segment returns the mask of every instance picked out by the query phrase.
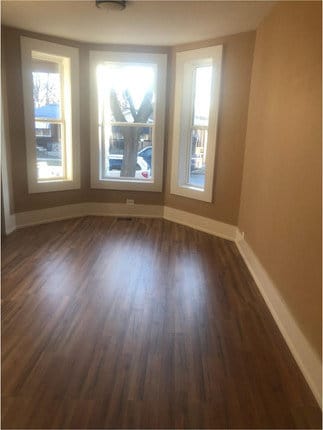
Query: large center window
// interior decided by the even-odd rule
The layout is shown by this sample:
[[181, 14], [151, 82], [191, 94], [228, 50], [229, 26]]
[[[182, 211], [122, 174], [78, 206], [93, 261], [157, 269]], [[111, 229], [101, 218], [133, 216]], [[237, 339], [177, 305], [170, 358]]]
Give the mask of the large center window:
[[93, 119], [92, 130], [92, 186], [122, 189], [131, 189], [156, 191], [161, 189], [164, 109], [164, 88], [162, 76], [164, 72], [165, 60], [164, 55], [157, 55], [137, 54], [134, 62], [133, 54], [97, 53], [92, 53], [91, 62], [94, 87], [92, 110]]

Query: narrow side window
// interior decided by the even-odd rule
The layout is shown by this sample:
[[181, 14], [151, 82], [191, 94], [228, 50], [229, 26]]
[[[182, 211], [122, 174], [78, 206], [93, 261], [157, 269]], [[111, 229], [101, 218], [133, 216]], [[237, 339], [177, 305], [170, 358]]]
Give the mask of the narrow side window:
[[205, 48], [177, 53], [176, 62], [175, 104], [174, 117], [171, 193], [206, 201], [212, 201], [213, 180], [215, 157], [217, 120], [219, 104], [222, 46]]
[[78, 100], [78, 49], [23, 37], [21, 40], [23, 84], [27, 159], [28, 183], [30, 192], [42, 192], [79, 188], [79, 123]]

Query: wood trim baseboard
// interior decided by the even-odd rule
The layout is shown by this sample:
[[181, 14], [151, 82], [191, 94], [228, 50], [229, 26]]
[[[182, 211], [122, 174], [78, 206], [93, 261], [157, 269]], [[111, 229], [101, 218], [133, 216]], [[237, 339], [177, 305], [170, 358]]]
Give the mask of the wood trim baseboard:
[[79, 203], [81, 204], [76, 204], [60, 206], [30, 211], [23, 212], [19, 212], [15, 214], [16, 220], [16, 228], [19, 229], [24, 227], [36, 225], [58, 221], [71, 218], [81, 217], [87, 215], [87, 203]]
[[15, 231], [17, 227], [16, 224], [16, 219], [15, 215], [11, 214], [7, 214], [5, 215], [4, 216], [4, 225], [5, 235], [8, 235]]
[[143, 218], [163, 218], [163, 206], [157, 205], [151, 205], [139, 204], [129, 205], [122, 203], [87, 203], [87, 215], [108, 216], [131, 217], [131, 216]]
[[162, 218], [223, 238], [233, 241], [236, 239], [237, 227], [204, 217], [168, 207], [159, 205], [146, 205], [142, 204], [128, 205], [124, 203], [104, 203], [89, 202], [85, 203], [61, 206], [31, 211], [16, 213], [16, 228], [19, 228], [71, 218], [90, 215], [105, 216], [122, 216], [127, 217], [132, 216], [141, 217]]
[[190, 213], [181, 210], [175, 209], [164, 205], [164, 213], [163, 215], [164, 219], [187, 226], [210, 234], [219, 237], [233, 241], [236, 241], [237, 230], [236, 226], [217, 221], [212, 219]]
[[76, 204], [60, 206], [32, 211], [20, 212], [15, 214], [16, 220], [15, 226], [12, 231], [16, 228], [21, 228], [46, 223], [72, 218], [82, 217], [87, 215], [108, 216], [117, 216], [130, 217], [128, 216], [159, 218], [163, 218], [163, 206], [155, 205], [144, 205], [140, 204], [136, 205], [132, 205], [112, 203], [103, 203], [88, 202]]
[[238, 232], [236, 243], [240, 253], [246, 264], [278, 327], [293, 356], [317, 401], [322, 409], [322, 367], [321, 360], [307, 340], [280, 294], [278, 289], [258, 259], [254, 252], [241, 233]]

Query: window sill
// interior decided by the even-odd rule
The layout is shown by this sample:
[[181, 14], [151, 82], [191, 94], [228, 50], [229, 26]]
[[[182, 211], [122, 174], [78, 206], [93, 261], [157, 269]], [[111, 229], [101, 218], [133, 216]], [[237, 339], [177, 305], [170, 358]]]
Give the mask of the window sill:
[[207, 202], [212, 202], [212, 190], [205, 189], [201, 189], [193, 186], [188, 185], [176, 186], [172, 185], [171, 188], [171, 194], [177, 195], [188, 198]]
[[91, 186], [92, 190], [97, 188], [101, 189], [120, 190], [139, 191], [158, 192], [162, 192], [162, 184], [157, 183], [152, 181], [135, 181], [137, 180], [130, 181], [124, 180], [104, 179], [98, 180], [92, 179]]
[[28, 190], [30, 194], [47, 192], [64, 191], [71, 190], [80, 188], [80, 181], [76, 180], [72, 181], [73, 180], [58, 180], [56, 181], [44, 181], [40, 182], [30, 183], [29, 184]]

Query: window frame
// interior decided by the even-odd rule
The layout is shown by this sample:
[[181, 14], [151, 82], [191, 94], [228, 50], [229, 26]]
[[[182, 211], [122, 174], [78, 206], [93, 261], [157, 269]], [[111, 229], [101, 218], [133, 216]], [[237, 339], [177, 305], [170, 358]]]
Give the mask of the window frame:
[[[79, 109], [79, 52], [78, 48], [67, 46], [45, 41], [21, 36], [21, 57], [23, 88], [23, 94], [25, 125], [26, 149], [28, 188], [29, 193], [35, 193], [67, 190], [80, 188], [80, 152]], [[59, 62], [61, 74], [61, 93], [63, 94], [60, 123], [62, 122], [64, 129], [63, 145], [65, 154], [62, 164], [67, 164], [63, 167], [65, 172], [65, 177], [38, 179], [37, 168], [37, 160], [36, 137], [35, 121], [39, 120], [35, 117], [33, 95], [33, 58], [37, 58], [49, 61]], [[56, 120], [48, 119], [47, 123], [57, 122]]]
[[[156, 192], [162, 191], [163, 179], [164, 132], [165, 122], [166, 79], [167, 59], [167, 54], [147, 53], [134, 52], [136, 53], [108, 51], [90, 51], [90, 88], [91, 110], [91, 188], [99, 188], [119, 190], [150, 191]], [[152, 128], [153, 132], [152, 157], [152, 168], [153, 176], [150, 180], [128, 179], [122, 178], [105, 177], [101, 174], [102, 166], [102, 152], [99, 146], [98, 123], [98, 92], [96, 78], [96, 67], [101, 63], [105, 63], [148, 64], [153, 65], [156, 69], [156, 99], [154, 116], [155, 120]]]
[[[222, 45], [217, 45], [209, 47], [179, 52], [176, 53], [176, 69], [173, 124], [171, 178], [170, 190], [171, 194], [178, 195], [207, 202], [212, 202], [213, 196], [213, 189], [216, 147], [218, 117], [220, 97], [220, 90], [222, 67]], [[194, 126], [192, 117], [194, 110], [194, 100], [195, 72], [198, 67], [202, 67], [209, 64], [210, 60], [213, 67], [211, 89], [211, 94], [208, 126]], [[208, 134], [207, 141], [207, 153], [205, 165], [205, 179], [204, 188], [202, 188], [189, 184], [187, 178], [189, 177], [191, 158], [190, 159], [191, 137], [191, 131], [193, 128], [206, 129]]]

